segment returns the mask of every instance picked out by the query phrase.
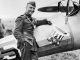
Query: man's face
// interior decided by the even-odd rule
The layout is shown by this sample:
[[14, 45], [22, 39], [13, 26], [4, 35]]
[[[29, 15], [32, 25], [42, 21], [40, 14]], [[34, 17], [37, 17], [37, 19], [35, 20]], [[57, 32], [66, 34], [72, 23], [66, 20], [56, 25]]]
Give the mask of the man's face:
[[32, 15], [34, 13], [35, 9], [35, 7], [30, 4], [28, 4], [26, 8], [26, 13]]

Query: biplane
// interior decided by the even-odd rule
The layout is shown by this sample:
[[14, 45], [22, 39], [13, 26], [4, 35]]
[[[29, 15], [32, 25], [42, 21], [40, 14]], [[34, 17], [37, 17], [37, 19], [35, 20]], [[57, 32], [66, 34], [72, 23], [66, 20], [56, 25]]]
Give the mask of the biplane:
[[[68, 0], [67, 3], [67, 5], [65, 6], [61, 6], [61, 1], [57, 3], [59, 4], [56, 6], [51, 6], [39, 8], [38, 11], [45, 12], [62, 12], [66, 14], [64, 21], [64, 29], [58, 26], [53, 24], [50, 26], [49, 25], [43, 26], [38, 27], [35, 31], [37, 31], [35, 35], [36, 41], [38, 48], [38, 56], [41, 57], [57, 53], [68, 51], [79, 49], [80, 49], [80, 27], [79, 29], [80, 25], [80, 7], [79, 3], [77, 6], [75, 1], [74, 3], [73, 1], [73, 6], [69, 6], [69, 1], [71, 0]], [[7, 58], [4, 56], [8, 56], [10, 57], [14, 56], [18, 57], [19, 60], [20, 54], [21, 56], [19, 49], [17, 49], [17, 42], [14, 36], [13, 35], [9, 35], [11, 36], [8, 36], [4, 38], [0, 39], [0, 58], [5, 58], [3, 59]], [[45, 28], [41, 30], [40, 30], [41, 28]], [[54, 41], [58, 41], [56, 42], [54, 44]], [[43, 31], [40, 33], [38, 32]], [[40, 36], [41, 34], [41, 38]], [[79, 1], [80, 3], [80, 0]], [[66, 31], [67, 30], [69, 31]], [[45, 34], [47, 35], [44, 35]]]

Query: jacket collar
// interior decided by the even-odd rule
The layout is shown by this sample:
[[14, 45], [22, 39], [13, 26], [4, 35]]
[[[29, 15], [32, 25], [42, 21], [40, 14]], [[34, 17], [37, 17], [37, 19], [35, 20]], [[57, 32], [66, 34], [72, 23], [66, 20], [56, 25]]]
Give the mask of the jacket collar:
[[30, 18], [31, 18], [31, 15], [26, 13], [25, 14], [26, 16]]

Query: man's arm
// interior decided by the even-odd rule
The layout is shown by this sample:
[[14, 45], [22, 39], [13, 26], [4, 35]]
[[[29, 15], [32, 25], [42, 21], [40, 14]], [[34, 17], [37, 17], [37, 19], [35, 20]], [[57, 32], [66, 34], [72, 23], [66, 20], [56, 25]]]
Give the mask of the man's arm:
[[37, 26], [44, 25], [49, 25], [53, 24], [49, 21], [46, 20], [48, 19], [43, 19], [45, 20], [39, 20], [35, 22], [36, 27]]
[[23, 40], [22, 29], [23, 25], [23, 21], [22, 17], [18, 17], [15, 22], [16, 24], [14, 32], [14, 35], [18, 41], [18, 42], [22, 42]]

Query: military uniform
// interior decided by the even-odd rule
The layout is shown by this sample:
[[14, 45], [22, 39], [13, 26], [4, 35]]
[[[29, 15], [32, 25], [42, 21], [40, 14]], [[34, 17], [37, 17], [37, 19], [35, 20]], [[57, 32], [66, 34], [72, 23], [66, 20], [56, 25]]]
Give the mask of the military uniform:
[[21, 51], [21, 59], [24, 60], [38, 60], [37, 49], [36, 41], [34, 40], [36, 40], [33, 35], [34, 26], [36, 26], [36, 27], [40, 25], [47, 24], [48, 24], [48, 21], [46, 20], [39, 21], [35, 21], [32, 17], [26, 14], [20, 16], [16, 19], [15, 23], [16, 21], [16, 27], [15, 28], [14, 35], [18, 41], [18, 47]]

